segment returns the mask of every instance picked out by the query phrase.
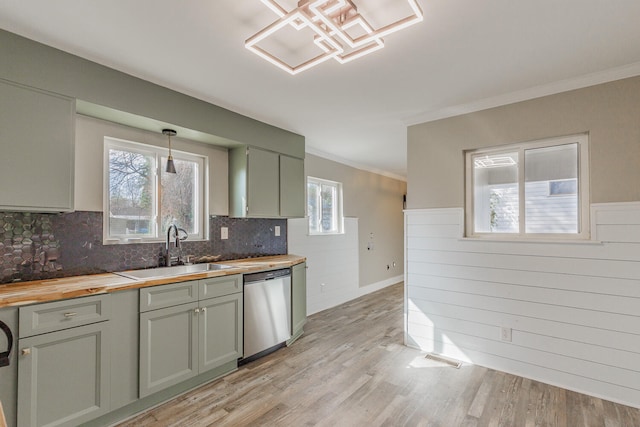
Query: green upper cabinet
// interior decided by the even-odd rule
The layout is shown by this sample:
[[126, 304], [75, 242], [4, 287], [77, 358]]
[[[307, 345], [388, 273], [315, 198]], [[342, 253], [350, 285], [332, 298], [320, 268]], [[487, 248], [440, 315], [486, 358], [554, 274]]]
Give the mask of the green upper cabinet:
[[280, 183], [280, 216], [293, 218], [305, 216], [305, 190], [304, 167], [304, 160], [283, 155], [280, 155]]
[[60, 212], [73, 210], [75, 115], [75, 103], [74, 99], [0, 79], [0, 169], [0, 210], [23, 211]]
[[229, 150], [229, 216], [236, 217], [274, 218], [289, 217], [304, 217], [304, 160], [253, 147], [242, 146]]
[[247, 151], [247, 185], [246, 206], [245, 210], [249, 216], [270, 218], [279, 216], [279, 161], [277, 153], [255, 148], [249, 148]]

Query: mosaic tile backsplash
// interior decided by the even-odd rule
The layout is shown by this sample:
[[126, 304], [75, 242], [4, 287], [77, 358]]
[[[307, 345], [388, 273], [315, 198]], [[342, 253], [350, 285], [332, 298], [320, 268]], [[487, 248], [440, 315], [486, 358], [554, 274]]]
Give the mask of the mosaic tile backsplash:
[[[16, 212], [0, 212], [0, 283], [6, 283], [155, 267], [161, 263], [166, 243], [127, 244], [123, 245], [102, 245], [102, 212], [76, 211], [71, 213], [55, 214]], [[198, 257], [220, 255], [219, 261], [270, 255], [287, 254], [287, 219], [244, 219], [213, 216], [209, 218], [210, 241], [182, 241], [182, 254]], [[221, 227], [228, 227], [229, 239], [221, 240]], [[275, 226], [280, 226], [280, 236], [275, 236]]]

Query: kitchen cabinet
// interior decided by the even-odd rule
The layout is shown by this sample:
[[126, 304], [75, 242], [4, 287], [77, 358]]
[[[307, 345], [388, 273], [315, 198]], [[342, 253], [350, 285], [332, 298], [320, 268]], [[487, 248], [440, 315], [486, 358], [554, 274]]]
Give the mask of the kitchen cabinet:
[[307, 320], [307, 308], [306, 285], [306, 263], [303, 263], [292, 266], [291, 271], [291, 301], [292, 307], [291, 311], [292, 319], [292, 338], [287, 342], [288, 346], [303, 334], [303, 328]]
[[280, 163], [280, 216], [292, 218], [305, 217], [305, 188], [304, 165], [304, 160], [283, 155], [279, 155]]
[[[17, 426], [74, 426], [107, 413], [110, 409], [109, 377], [110, 373], [110, 350], [109, 295], [97, 296], [21, 307], [19, 311], [20, 327], [18, 376]], [[93, 318], [92, 323], [86, 324], [89, 317]], [[32, 326], [23, 328], [23, 324]]]
[[111, 315], [110, 320], [111, 330], [115, 331], [110, 338], [111, 371], [110, 376], [110, 410], [113, 411], [132, 403], [138, 400], [139, 364], [139, 291], [134, 289], [111, 293]]
[[198, 374], [198, 356], [197, 352], [198, 338], [198, 302], [184, 304], [151, 311], [140, 314], [140, 397], [146, 396], [193, 377]]
[[74, 99], [0, 79], [0, 170], [0, 182], [4, 182], [0, 189], [0, 210], [13, 211], [31, 211], [60, 212], [73, 210], [75, 115], [75, 103]]
[[[204, 383], [234, 371], [243, 353], [243, 274], [231, 275], [141, 288], [35, 304], [0, 308], [0, 318], [13, 332], [14, 343], [9, 366], [0, 366], [0, 396], [9, 427], [41, 425], [77, 425], [98, 426], [109, 425]], [[292, 319], [294, 336], [287, 345], [301, 335], [306, 318], [306, 276], [305, 263], [292, 266]], [[0, 333], [0, 352], [8, 346], [4, 335]], [[62, 288], [56, 287], [54, 298], [59, 295]]]
[[304, 216], [304, 160], [252, 147], [243, 146], [229, 150], [229, 215], [233, 217], [245, 217], [272, 218]]
[[240, 293], [209, 299], [200, 302], [199, 331], [199, 372], [201, 373], [242, 357], [243, 351], [243, 330], [242, 326], [243, 312], [243, 295], [241, 291]]
[[[186, 380], [237, 359], [242, 356], [242, 275], [233, 275], [140, 289], [141, 310], [148, 310], [140, 314], [140, 396], [144, 397]], [[166, 306], [170, 300], [183, 302], [180, 304]], [[154, 301], [163, 308], [149, 309], [154, 307]], [[150, 292], [156, 297], [149, 297]]]

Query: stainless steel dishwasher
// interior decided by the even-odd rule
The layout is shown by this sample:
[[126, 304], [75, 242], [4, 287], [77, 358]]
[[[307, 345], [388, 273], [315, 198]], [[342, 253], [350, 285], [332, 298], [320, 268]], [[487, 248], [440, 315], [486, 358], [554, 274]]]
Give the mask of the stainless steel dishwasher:
[[283, 346], [286, 341], [291, 337], [291, 284], [290, 269], [288, 268], [244, 275], [244, 352], [242, 362], [247, 362], [267, 354]]

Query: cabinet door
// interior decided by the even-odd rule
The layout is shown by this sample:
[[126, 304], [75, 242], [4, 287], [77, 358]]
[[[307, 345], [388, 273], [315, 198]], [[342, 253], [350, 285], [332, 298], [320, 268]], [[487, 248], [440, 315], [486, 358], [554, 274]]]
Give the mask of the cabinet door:
[[243, 293], [237, 293], [231, 295], [205, 300], [200, 302], [201, 307], [199, 328], [200, 342], [199, 368], [201, 373], [242, 357], [243, 351]]
[[285, 217], [305, 217], [305, 188], [304, 165], [304, 160], [286, 156], [280, 154], [280, 216]]
[[110, 322], [112, 330], [117, 332], [112, 335], [111, 340], [110, 352], [111, 356], [110, 396], [111, 412], [126, 405], [135, 402], [138, 398], [139, 368], [139, 322], [138, 301], [139, 293], [137, 289], [130, 289], [109, 294], [112, 301], [112, 314]]
[[75, 103], [73, 99], [28, 87], [19, 85], [0, 79], [0, 169], [0, 210], [41, 211], [59, 212], [73, 210], [73, 203], [75, 115]]
[[199, 309], [197, 303], [191, 303], [140, 313], [140, 367], [139, 371], [140, 379], [140, 397], [144, 397], [197, 375], [198, 371], [198, 321]]
[[248, 216], [253, 217], [260, 217], [275, 218], [279, 217], [279, 154], [251, 147], [248, 149], [247, 182], [247, 198]]
[[109, 412], [109, 321], [31, 337], [19, 340], [20, 355], [18, 365], [18, 426], [75, 426]]
[[303, 333], [303, 327], [307, 319], [307, 312], [306, 305], [307, 301], [306, 294], [306, 263], [303, 263], [292, 266], [292, 334], [293, 340]]

